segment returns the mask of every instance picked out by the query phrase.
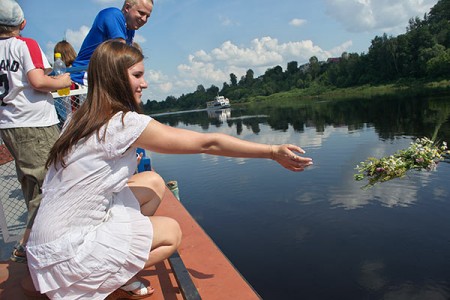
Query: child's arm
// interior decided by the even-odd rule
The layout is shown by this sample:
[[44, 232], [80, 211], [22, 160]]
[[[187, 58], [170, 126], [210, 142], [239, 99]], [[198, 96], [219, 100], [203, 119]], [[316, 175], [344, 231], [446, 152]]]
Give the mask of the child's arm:
[[53, 77], [46, 75], [43, 69], [34, 69], [27, 72], [27, 77], [29, 82], [34, 89], [44, 92], [49, 92], [68, 87], [70, 87], [72, 82], [71, 81], [70, 74], [68, 73]]

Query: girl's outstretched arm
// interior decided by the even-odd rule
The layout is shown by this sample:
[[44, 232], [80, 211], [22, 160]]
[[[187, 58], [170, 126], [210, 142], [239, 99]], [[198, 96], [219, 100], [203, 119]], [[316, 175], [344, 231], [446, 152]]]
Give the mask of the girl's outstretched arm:
[[274, 160], [287, 169], [294, 171], [302, 171], [308, 166], [312, 164], [312, 159], [298, 155], [306, 152], [298, 146], [289, 144], [277, 145], [264, 144], [247, 141], [224, 134], [218, 133], [200, 133], [193, 131], [171, 127], [163, 124], [155, 120], [152, 120], [135, 143], [135, 147], [140, 147], [154, 152], [170, 154], [191, 154], [202, 153], [221, 156], [249, 158], [266, 158]]

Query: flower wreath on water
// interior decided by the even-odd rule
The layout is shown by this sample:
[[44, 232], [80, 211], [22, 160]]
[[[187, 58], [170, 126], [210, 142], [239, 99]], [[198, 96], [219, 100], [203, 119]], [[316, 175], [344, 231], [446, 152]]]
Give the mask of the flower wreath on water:
[[440, 145], [425, 137], [416, 139], [407, 149], [399, 150], [395, 154], [378, 159], [373, 157], [370, 157], [365, 161], [356, 166], [358, 173], [354, 175], [355, 180], [359, 181], [367, 179], [369, 183], [364, 187], [371, 187], [377, 183], [405, 176], [408, 170], [424, 170], [431, 171], [436, 169], [438, 163], [444, 159], [450, 152], [447, 147], [447, 143], [443, 141]]

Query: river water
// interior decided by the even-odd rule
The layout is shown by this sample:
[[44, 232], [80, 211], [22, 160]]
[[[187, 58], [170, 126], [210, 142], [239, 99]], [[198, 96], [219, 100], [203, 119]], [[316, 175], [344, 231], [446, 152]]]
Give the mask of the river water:
[[276, 144], [289, 143], [300, 145], [314, 161], [314, 166], [301, 173], [289, 172], [270, 160], [256, 159], [240, 159], [201, 155], [163, 155], [151, 153], [152, 165], [165, 179], [178, 181], [180, 199], [188, 210], [263, 299], [450, 299], [450, 160], [439, 163], [436, 171], [410, 171], [406, 177], [378, 184], [369, 189], [364, 189], [365, 182], [354, 181], [355, 166], [369, 157], [382, 157], [407, 147], [419, 136], [450, 142], [450, 96], [435, 97], [394, 97], [365, 100], [361, 99], [329, 102], [314, 101], [303, 104], [287, 103], [269, 107], [261, 105], [243, 108], [234, 108], [215, 112], [199, 111], [153, 116], [163, 123], [200, 132], [221, 132], [252, 141]]

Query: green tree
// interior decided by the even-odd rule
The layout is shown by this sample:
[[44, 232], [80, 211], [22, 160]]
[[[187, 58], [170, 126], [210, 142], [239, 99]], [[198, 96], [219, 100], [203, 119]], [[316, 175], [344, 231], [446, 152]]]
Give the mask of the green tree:
[[408, 32], [409, 44], [409, 50], [411, 55], [411, 59], [410, 63], [409, 72], [412, 77], [418, 78], [426, 74], [426, 61], [421, 56], [423, 49], [431, 48], [436, 44], [428, 26], [422, 26], [423, 22], [421, 25]]
[[251, 86], [253, 84], [254, 78], [254, 71], [252, 69], [248, 69], [245, 76], [245, 80], [244, 81], [247, 86]]
[[436, 3], [430, 10], [430, 12], [428, 16], [428, 20], [430, 27], [431, 32], [436, 36], [436, 42], [448, 48], [450, 47], [450, 0], [441, 0]]
[[450, 19], [450, 0], [440, 0], [430, 9], [429, 18], [428, 16], [428, 21], [432, 23], [439, 23], [442, 21], [446, 21], [447, 23]]
[[309, 65], [308, 72], [311, 76], [313, 80], [319, 75], [320, 69], [320, 65], [317, 57], [316, 56], [312, 56], [309, 60]]
[[397, 44], [393, 41], [389, 41], [393, 38], [383, 34], [383, 36], [377, 36], [373, 39], [369, 48], [368, 57], [368, 67], [369, 75], [374, 82], [384, 82], [392, 80], [395, 78], [396, 70], [399, 68], [396, 68], [396, 53], [392, 53], [392, 51], [396, 51]]
[[434, 57], [427, 61], [426, 66], [427, 72], [430, 77], [438, 78], [439, 77], [446, 76], [450, 76], [450, 49], [446, 49], [444, 50], [443, 46], [440, 47], [442, 47], [440, 52], [435, 56]]
[[217, 86], [213, 85], [211, 85], [211, 87], [207, 89], [206, 93], [211, 97], [209, 98], [212, 98], [219, 94], [219, 88]]
[[238, 86], [237, 85], [237, 76], [233, 73], [231, 73], [230, 76], [230, 82], [232, 87]]
[[198, 84], [196, 91], [199, 93], [205, 93], [206, 91], [203, 85], [201, 83], [199, 86]]
[[293, 74], [297, 73], [299, 69], [298, 68], [298, 62], [296, 61], [290, 61], [292, 62], [288, 62], [287, 66], [287, 70], [286, 70], [288, 74]]

